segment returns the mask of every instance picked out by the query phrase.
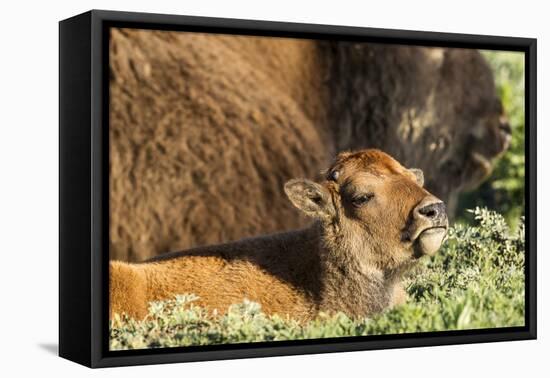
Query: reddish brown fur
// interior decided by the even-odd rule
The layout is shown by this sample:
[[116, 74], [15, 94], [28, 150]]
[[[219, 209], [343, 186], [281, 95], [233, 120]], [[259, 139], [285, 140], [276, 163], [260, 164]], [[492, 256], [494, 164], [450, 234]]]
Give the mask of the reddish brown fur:
[[113, 259], [139, 261], [166, 252], [303, 227], [307, 224], [292, 208], [279, 188], [292, 177], [314, 177], [319, 166], [326, 166], [337, 151], [376, 147], [388, 152], [405, 164], [423, 169], [428, 177], [426, 187], [437, 196], [451, 203], [461, 189], [478, 183], [491, 168], [490, 160], [506, 147], [500, 130], [502, 110], [496, 94], [490, 69], [478, 51], [294, 39], [237, 36], [124, 29], [112, 29], [110, 44], [110, 252]]
[[[413, 248], [416, 238], [408, 237], [409, 231], [420, 228], [424, 230], [438, 225], [420, 220], [411, 221], [413, 212], [426, 201], [437, 201], [417, 181], [417, 177], [389, 156], [377, 150], [367, 150], [356, 153], [341, 154], [327, 171], [328, 179], [319, 184], [306, 180], [291, 180], [284, 189], [294, 205], [316, 220], [310, 227], [301, 230], [247, 239], [225, 244], [197, 248], [186, 251], [166, 254], [144, 263], [132, 264], [113, 261], [110, 265], [111, 316], [116, 313], [126, 313], [137, 318], [145, 316], [149, 302], [169, 298], [177, 294], [194, 293], [200, 297], [199, 304], [211, 310], [226, 311], [229, 305], [240, 302], [245, 298], [259, 302], [266, 313], [285, 315], [301, 320], [311, 319], [321, 311], [331, 313], [342, 311], [353, 317], [369, 316], [405, 299], [399, 285], [404, 272], [417, 261]], [[349, 203], [356, 195], [365, 191], [374, 195], [368, 202], [358, 207]]]

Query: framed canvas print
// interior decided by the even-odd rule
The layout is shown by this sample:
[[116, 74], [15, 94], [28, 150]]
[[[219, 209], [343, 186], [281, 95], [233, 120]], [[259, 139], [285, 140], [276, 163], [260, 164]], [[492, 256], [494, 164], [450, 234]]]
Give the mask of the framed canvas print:
[[60, 268], [59, 355], [90, 367], [98, 367], [528, 339], [536, 338], [536, 191], [535, 178], [536, 39], [192, 17], [93, 10], [60, 22]]

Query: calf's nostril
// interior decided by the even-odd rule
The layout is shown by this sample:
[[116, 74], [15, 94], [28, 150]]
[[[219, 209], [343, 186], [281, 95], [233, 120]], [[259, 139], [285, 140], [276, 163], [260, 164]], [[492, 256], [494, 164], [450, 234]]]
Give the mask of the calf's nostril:
[[435, 218], [437, 215], [437, 211], [432, 204], [419, 210], [420, 214], [421, 214], [426, 217], [431, 218]]
[[443, 203], [434, 203], [423, 207], [418, 210], [419, 214], [420, 214], [425, 217], [431, 219], [435, 219], [439, 217], [441, 213], [445, 211]]
[[438, 213], [434, 210], [429, 210], [425, 212], [424, 215], [430, 218], [432, 218], [436, 216], [437, 214]]

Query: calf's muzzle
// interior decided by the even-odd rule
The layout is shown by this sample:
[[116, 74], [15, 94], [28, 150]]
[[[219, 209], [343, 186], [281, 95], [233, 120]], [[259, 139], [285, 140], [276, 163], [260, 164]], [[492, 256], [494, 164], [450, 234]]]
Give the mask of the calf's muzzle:
[[448, 219], [445, 204], [440, 200], [435, 197], [430, 195], [425, 198], [417, 205], [413, 211], [413, 225], [414, 229], [413, 234], [414, 251], [415, 257], [420, 257], [424, 255], [431, 255], [435, 254], [442, 244], [446, 234], [448, 226]]

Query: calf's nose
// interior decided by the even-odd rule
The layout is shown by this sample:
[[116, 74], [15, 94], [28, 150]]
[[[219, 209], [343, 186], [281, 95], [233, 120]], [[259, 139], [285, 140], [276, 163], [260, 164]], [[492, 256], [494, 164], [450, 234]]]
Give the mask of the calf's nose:
[[421, 215], [430, 219], [435, 219], [439, 218], [441, 214], [445, 211], [445, 206], [443, 202], [438, 202], [440, 203], [436, 203], [425, 206], [418, 210]]
[[420, 203], [415, 210], [415, 218], [427, 220], [432, 221], [437, 221], [446, 218], [446, 211], [445, 204], [441, 201], [435, 198], [428, 198]]

